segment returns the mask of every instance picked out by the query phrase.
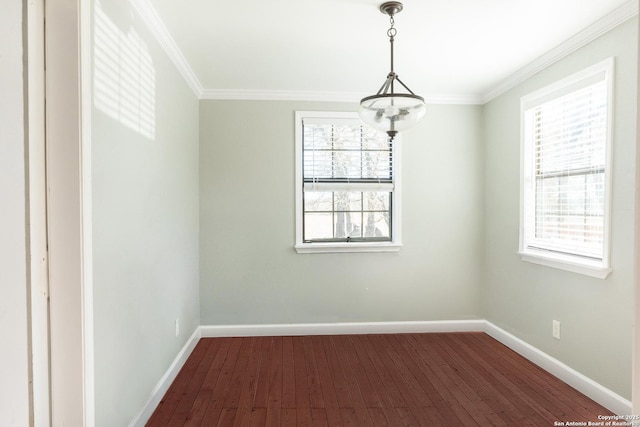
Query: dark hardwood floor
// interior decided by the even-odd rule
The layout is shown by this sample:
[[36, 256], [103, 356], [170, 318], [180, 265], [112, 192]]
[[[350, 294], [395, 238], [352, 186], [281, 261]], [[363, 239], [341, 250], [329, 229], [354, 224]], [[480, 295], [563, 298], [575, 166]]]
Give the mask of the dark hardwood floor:
[[225, 338], [202, 338], [146, 426], [489, 426], [553, 426], [555, 422], [580, 421], [598, 421], [598, 416], [613, 414], [487, 335], [482, 333], [433, 333], [427, 334]]

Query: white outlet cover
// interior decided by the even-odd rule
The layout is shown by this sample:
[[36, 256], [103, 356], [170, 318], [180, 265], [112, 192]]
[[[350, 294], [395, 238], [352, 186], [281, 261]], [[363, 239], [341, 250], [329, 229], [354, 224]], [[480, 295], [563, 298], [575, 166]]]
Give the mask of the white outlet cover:
[[559, 321], [553, 320], [553, 325], [552, 332], [553, 338], [560, 340], [560, 323]]

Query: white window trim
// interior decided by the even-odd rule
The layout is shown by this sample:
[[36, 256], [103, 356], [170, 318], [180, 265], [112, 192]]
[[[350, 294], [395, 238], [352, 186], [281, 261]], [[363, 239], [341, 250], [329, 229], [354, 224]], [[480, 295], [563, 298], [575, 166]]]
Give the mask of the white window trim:
[[[521, 98], [521, 148], [520, 189], [520, 225], [519, 248], [518, 253], [523, 261], [581, 274], [601, 279], [605, 279], [612, 271], [610, 264], [611, 199], [612, 187], [611, 183], [612, 147], [613, 143], [614, 77], [614, 58], [609, 58], [603, 61], [539, 90]], [[529, 164], [529, 160], [525, 138], [525, 111], [531, 108], [537, 103], [543, 103], [542, 99], [567, 90], [571, 86], [604, 72], [606, 81], [608, 98], [607, 103], [607, 134], [605, 173], [605, 204], [604, 217], [603, 256], [602, 261], [577, 255], [565, 254], [526, 246], [525, 231], [525, 198], [524, 191], [526, 183], [525, 171]]]
[[295, 111], [295, 186], [296, 198], [295, 205], [296, 233], [295, 250], [299, 253], [346, 253], [369, 252], [398, 252], [402, 246], [401, 241], [401, 201], [400, 180], [401, 170], [400, 161], [401, 157], [400, 148], [400, 135], [396, 136], [393, 146], [394, 178], [393, 202], [391, 207], [392, 227], [393, 232], [391, 242], [318, 242], [308, 243], [302, 241], [303, 231], [303, 189], [302, 144], [303, 132], [302, 119], [311, 117], [324, 118], [358, 118], [357, 113], [350, 112], [304, 111]]

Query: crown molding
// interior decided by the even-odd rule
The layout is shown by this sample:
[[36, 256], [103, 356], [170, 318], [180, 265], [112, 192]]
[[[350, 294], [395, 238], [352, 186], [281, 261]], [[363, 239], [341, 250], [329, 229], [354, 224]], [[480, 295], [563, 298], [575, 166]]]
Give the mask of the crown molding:
[[[154, 8], [148, 0], [129, 0], [132, 6], [147, 26], [149, 30], [159, 43], [198, 98], [206, 100], [256, 100], [279, 101], [306, 101], [358, 103], [360, 99], [370, 94], [344, 92], [267, 90], [250, 90], [238, 89], [234, 90], [220, 89], [205, 89]], [[425, 96], [426, 103], [431, 105], [442, 104], [455, 104], [478, 105], [482, 103], [482, 96], [475, 94], [452, 95], [444, 94], [431, 94]]]
[[[368, 94], [358, 93], [336, 92], [300, 91], [273, 91], [251, 90], [216, 90], [206, 89], [202, 92], [201, 99], [216, 100], [244, 100], [301, 101], [342, 102], [357, 103]], [[479, 95], [471, 94], [465, 95], [429, 94], [424, 96], [426, 103], [434, 105], [439, 104], [455, 104], [478, 105], [482, 103], [482, 97]]]
[[148, 0], [129, 0], [132, 6], [145, 23], [149, 30], [159, 43], [197, 97], [201, 98], [204, 89], [202, 85], [186, 59], [180, 50], [158, 14]]
[[638, 14], [638, 4], [637, 0], [629, 0], [612, 12], [530, 63], [517, 71], [498, 84], [481, 96], [482, 104], [485, 104], [516, 86], [546, 68], [564, 58], [570, 54], [625, 22]]
[[444, 104], [459, 105], [483, 105], [483, 99], [481, 95], [477, 94], [452, 94], [448, 95], [436, 94], [428, 94], [424, 96], [426, 104], [440, 105]]
[[346, 102], [353, 103], [357, 102], [363, 97], [361, 94], [342, 92], [293, 91], [277, 90], [270, 91], [268, 90], [248, 90], [238, 89], [234, 90], [218, 89], [205, 89], [201, 95], [200, 99], [217, 100], [254, 100], [287, 101], [312, 101], [335, 102]]
[[[341, 102], [356, 103], [367, 94], [341, 92], [245, 90], [209, 89], [204, 88], [157, 13], [148, 0], [128, 0], [175, 65], [180, 73], [199, 99], [218, 100], [253, 100]], [[628, 0], [617, 9], [514, 73], [483, 94], [429, 94], [424, 96], [427, 104], [436, 105], [483, 105], [511, 89], [541, 71], [638, 14], [638, 4], [636, 0]]]

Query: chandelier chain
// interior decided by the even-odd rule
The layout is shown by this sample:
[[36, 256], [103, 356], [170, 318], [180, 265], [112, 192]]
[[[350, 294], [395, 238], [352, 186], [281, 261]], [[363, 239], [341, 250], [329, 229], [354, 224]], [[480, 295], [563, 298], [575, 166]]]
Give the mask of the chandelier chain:
[[393, 26], [395, 26], [395, 21], [393, 16], [390, 16], [390, 27], [387, 31], [387, 33], [388, 37], [393, 38], [395, 37], [397, 33], [397, 29]]
[[[390, 70], [389, 77], [395, 76], [394, 67], [394, 42], [397, 31], [395, 27], [395, 21], [392, 13], [390, 16], [390, 28], [386, 31], [389, 38], [390, 44]], [[390, 83], [391, 92], [394, 93], [394, 78], [390, 78], [391, 85]]]

